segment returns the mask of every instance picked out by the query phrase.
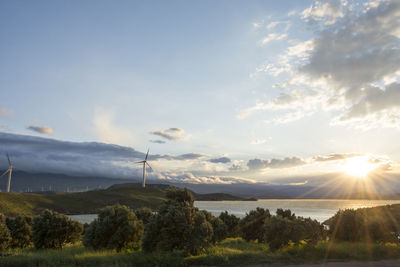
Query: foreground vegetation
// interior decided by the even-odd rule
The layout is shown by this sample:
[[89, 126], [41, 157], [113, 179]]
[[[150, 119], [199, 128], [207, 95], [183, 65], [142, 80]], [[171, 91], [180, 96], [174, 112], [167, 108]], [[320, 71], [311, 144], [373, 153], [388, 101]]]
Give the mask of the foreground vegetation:
[[301, 263], [314, 263], [330, 261], [344, 261], [355, 260], [366, 261], [386, 259], [400, 259], [400, 247], [393, 244], [374, 244], [341, 242], [337, 243], [321, 242], [314, 246], [302, 244], [297, 246], [291, 245], [276, 251], [271, 251], [266, 244], [246, 241], [240, 238], [228, 238], [216, 245], [210, 247], [200, 255], [194, 256], [186, 256], [181, 252], [155, 253], [144, 253], [140, 251], [132, 251], [128, 250], [118, 253], [114, 250], [107, 249], [99, 250], [84, 247], [80, 244], [66, 247], [61, 250], [41, 250], [29, 249], [8, 251], [12, 255], [0, 257], [0, 266], [180, 266], [203, 265], [227, 265], [231, 266], [268, 263], [296, 264]]
[[241, 219], [225, 211], [216, 217], [209, 212], [194, 207], [194, 197], [188, 189], [169, 188], [164, 195], [165, 199], [156, 212], [148, 208], [131, 209], [130, 207], [118, 204], [101, 209], [97, 218], [89, 224], [82, 225], [64, 215], [48, 210], [33, 218], [27, 216], [9, 217], [0, 214], [0, 266], [94, 266], [179, 266], [202, 265], [230, 265], [272, 263], [304, 263], [347, 260], [363, 260], [400, 259], [400, 210], [398, 206], [388, 206], [365, 209], [339, 211], [323, 225], [318, 221], [297, 216], [289, 210], [278, 209], [273, 216], [268, 209], [258, 208], [249, 212]]

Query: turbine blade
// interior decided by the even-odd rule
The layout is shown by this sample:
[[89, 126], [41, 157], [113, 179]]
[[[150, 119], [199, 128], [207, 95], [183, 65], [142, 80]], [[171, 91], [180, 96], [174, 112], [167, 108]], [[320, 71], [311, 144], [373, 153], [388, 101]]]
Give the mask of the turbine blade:
[[137, 163], [144, 163], [146, 161], [137, 161], [139, 162], [134, 162]]
[[147, 160], [149, 152], [149, 148], [145, 157], [145, 162]]
[[9, 166], [13, 165], [11, 163], [11, 161], [9, 157], [8, 152], [7, 155], [6, 153], [9, 165]]
[[9, 169], [5, 171], [0, 177], [4, 176], [5, 175], [9, 172], [10, 169]]
[[146, 162], [146, 163], [151, 170], [153, 172], [154, 172], [153, 168], [149, 165], [147, 161]]

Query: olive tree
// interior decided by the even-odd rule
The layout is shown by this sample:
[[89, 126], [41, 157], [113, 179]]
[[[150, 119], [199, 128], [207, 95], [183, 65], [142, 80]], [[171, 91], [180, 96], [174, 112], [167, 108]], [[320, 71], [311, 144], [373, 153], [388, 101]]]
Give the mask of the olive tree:
[[254, 240], [258, 240], [258, 242], [264, 242], [264, 226], [267, 219], [271, 217], [269, 210], [258, 207], [257, 206], [256, 210], [252, 210], [241, 220], [239, 224], [242, 237], [247, 241]]
[[34, 218], [33, 225], [33, 241], [35, 248], [62, 248], [65, 244], [70, 243], [76, 242], [80, 237], [83, 230], [82, 224], [69, 218], [65, 215], [54, 212], [49, 210], [45, 210], [40, 216]]
[[157, 213], [145, 227], [145, 230], [142, 242], [144, 252], [182, 250], [191, 254], [198, 254], [205, 248], [210, 245], [213, 234], [212, 226], [206, 219], [207, 214], [199, 210], [194, 207], [194, 200], [190, 191], [186, 189], [170, 188], [166, 194], [167, 200], [160, 207]]
[[101, 210], [97, 218], [89, 225], [84, 234], [83, 243], [86, 247], [92, 247], [96, 249], [101, 248], [106, 248], [115, 249], [119, 251], [124, 248], [131, 246], [137, 247], [143, 233], [143, 222], [136, 217], [134, 212], [128, 207], [117, 204], [113, 206], [109, 206]]
[[0, 250], [4, 250], [4, 249], [8, 248], [9, 244], [10, 244], [11, 238], [10, 232], [6, 224], [6, 217], [2, 214], [0, 214]]
[[264, 239], [269, 245], [272, 250], [275, 250], [287, 245], [291, 242], [297, 244], [301, 241], [305, 241], [314, 244], [324, 237], [324, 229], [321, 223], [315, 220], [308, 218], [297, 217], [288, 210], [284, 211], [278, 208], [277, 215], [269, 217], [265, 222], [264, 229]]
[[33, 221], [32, 217], [22, 216], [18, 216], [15, 218], [7, 218], [7, 226], [10, 230], [11, 237], [12, 239], [10, 245], [11, 247], [16, 248], [25, 248], [29, 246], [32, 242], [32, 225]]

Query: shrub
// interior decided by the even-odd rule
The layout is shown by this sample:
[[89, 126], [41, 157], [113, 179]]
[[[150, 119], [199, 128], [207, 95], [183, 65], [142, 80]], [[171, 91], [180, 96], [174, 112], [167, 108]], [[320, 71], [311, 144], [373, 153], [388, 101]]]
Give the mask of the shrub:
[[105, 248], [115, 249], [119, 251], [130, 246], [137, 246], [143, 234], [143, 222], [137, 218], [132, 210], [126, 206], [122, 206], [118, 204], [116, 205], [107, 207], [101, 210], [97, 219], [94, 220], [86, 230], [83, 240], [84, 247], [92, 247], [96, 249]]
[[142, 242], [144, 252], [183, 250], [187, 253], [197, 254], [210, 244], [213, 233], [212, 225], [206, 219], [206, 213], [197, 210], [193, 204], [193, 197], [189, 190], [183, 189], [172, 188], [167, 191], [167, 201], [161, 205], [158, 212], [145, 227], [145, 231]]
[[136, 209], [134, 213], [139, 220], [143, 220], [142, 221], [145, 226], [151, 219], [154, 215], [151, 209], [146, 207], [142, 207], [144, 208], [140, 208]]
[[7, 225], [10, 230], [11, 237], [12, 239], [10, 245], [11, 247], [16, 248], [25, 248], [29, 246], [32, 242], [32, 225], [33, 221], [31, 217], [21, 216], [17, 216], [15, 219], [7, 218]]
[[348, 209], [346, 210], [339, 210], [329, 221], [329, 233], [332, 239], [336, 240], [347, 241], [355, 242], [360, 240], [360, 231], [362, 227], [362, 218], [360, 218], [355, 210]]
[[258, 242], [263, 242], [264, 240], [264, 227], [266, 219], [270, 218], [271, 216], [269, 210], [258, 207], [257, 206], [256, 210], [251, 210], [242, 220], [241, 219], [239, 224], [242, 237], [247, 241], [254, 240], [258, 240]]
[[318, 221], [307, 218], [297, 217], [288, 210], [281, 212], [282, 210], [279, 211], [276, 216], [272, 216], [265, 221], [264, 236], [265, 241], [267, 242], [272, 250], [275, 250], [287, 245], [291, 242], [298, 244], [303, 240], [309, 243], [316, 244], [318, 240], [322, 239], [324, 235], [324, 230], [322, 225]]
[[230, 214], [226, 211], [220, 214], [219, 217], [227, 227], [227, 236], [230, 237], [235, 237], [238, 235], [239, 229], [239, 224], [240, 218], [232, 214]]
[[389, 207], [381, 207], [353, 210], [348, 209], [339, 211], [326, 222], [329, 227], [329, 234], [332, 240], [356, 242], [362, 241], [373, 242], [393, 242], [398, 243], [399, 241], [398, 237], [400, 232], [400, 227], [398, 223], [399, 219], [399, 216], [397, 212]]
[[214, 244], [223, 240], [228, 237], [228, 229], [224, 222], [219, 218], [217, 217], [213, 217], [210, 222], [212, 226], [213, 230], [212, 243], [214, 243]]
[[33, 241], [35, 248], [61, 248], [68, 243], [72, 243], [76, 241], [80, 238], [83, 228], [82, 224], [76, 221], [70, 219], [65, 215], [56, 213], [49, 210], [45, 210], [40, 216], [34, 218], [33, 225]]
[[4, 249], [8, 248], [9, 244], [10, 244], [11, 238], [10, 232], [6, 224], [6, 217], [2, 214], [0, 214], [0, 250], [4, 250]]

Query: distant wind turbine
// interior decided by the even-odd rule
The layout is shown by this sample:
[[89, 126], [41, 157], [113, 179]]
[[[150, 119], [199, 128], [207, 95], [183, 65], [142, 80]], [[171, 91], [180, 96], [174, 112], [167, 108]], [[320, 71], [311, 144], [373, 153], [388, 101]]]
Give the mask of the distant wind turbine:
[[1, 177], [7, 174], [8, 172], [9, 176], [8, 174], [8, 179], [7, 192], [10, 192], [11, 179], [12, 175], [12, 171], [14, 167], [13, 167], [10, 159], [8, 153], [6, 154], [9, 166], [8, 170], [5, 171], [0, 177]]
[[135, 163], [143, 163], [143, 178], [142, 187], [145, 188], [146, 178], [146, 164], [147, 164], [149, 168], [153, 171], [152, 167], [148, 164], [147, 160], [149, 152], [149, 148], [148, 150], [144, 160], [143, 161], [139, 161]]

